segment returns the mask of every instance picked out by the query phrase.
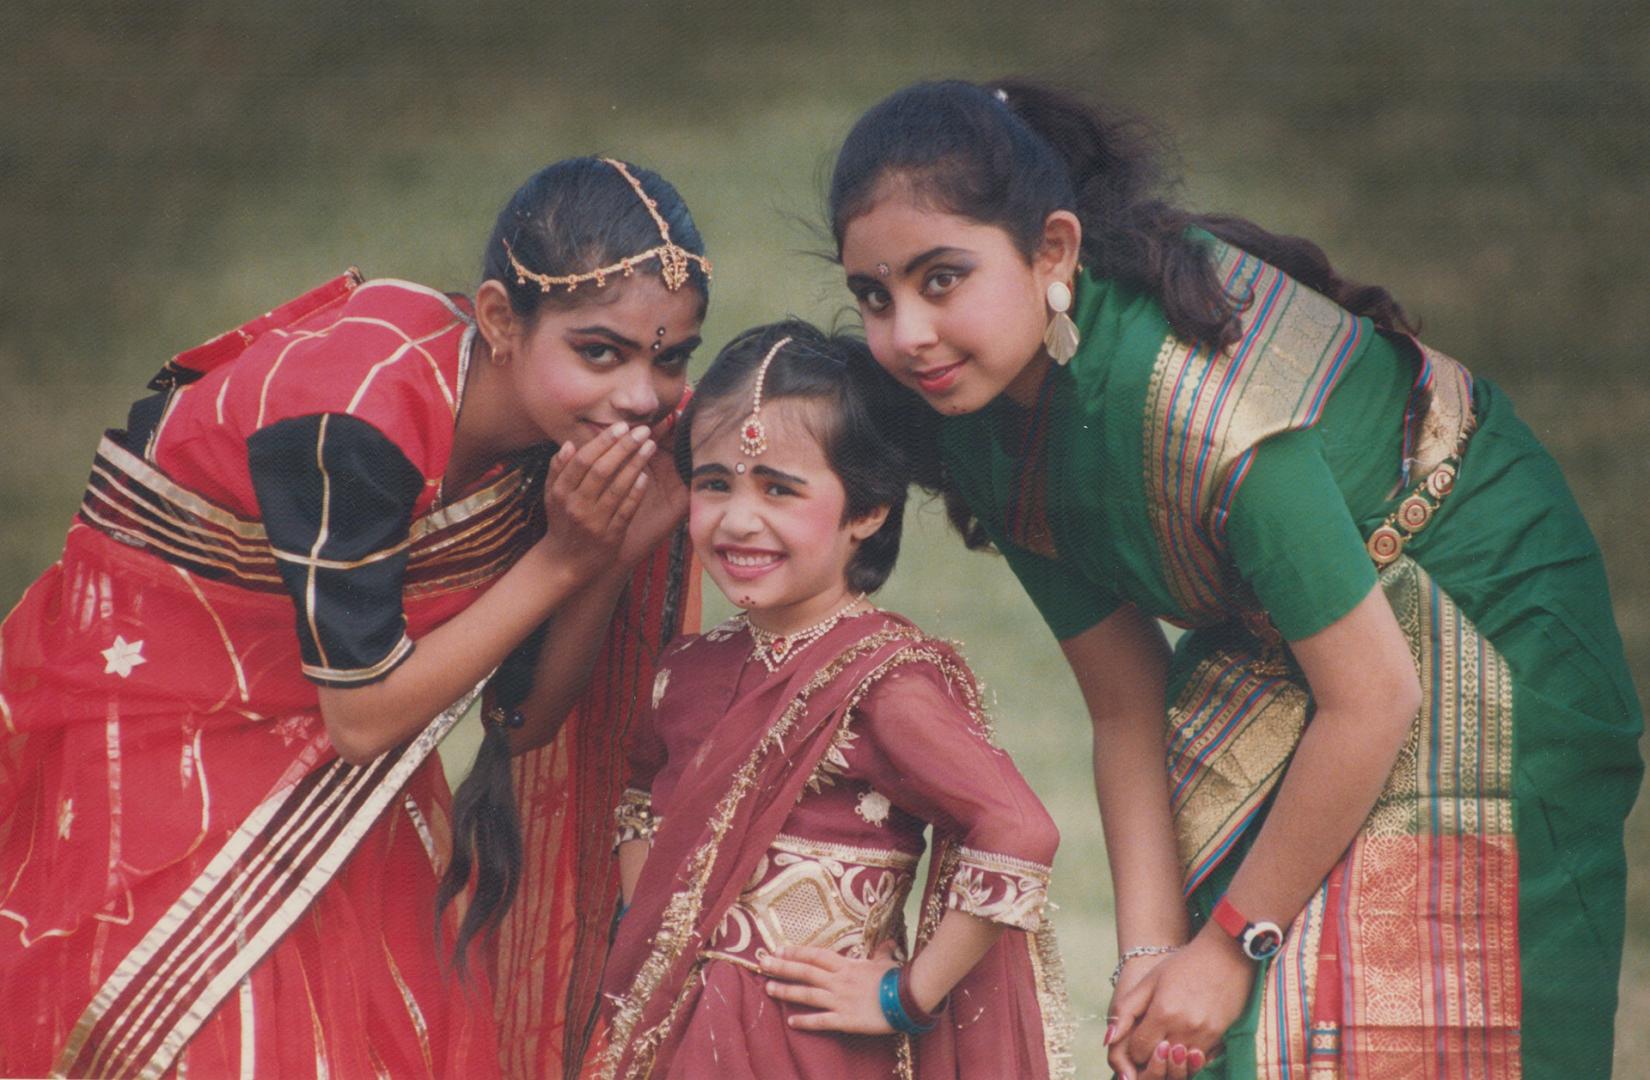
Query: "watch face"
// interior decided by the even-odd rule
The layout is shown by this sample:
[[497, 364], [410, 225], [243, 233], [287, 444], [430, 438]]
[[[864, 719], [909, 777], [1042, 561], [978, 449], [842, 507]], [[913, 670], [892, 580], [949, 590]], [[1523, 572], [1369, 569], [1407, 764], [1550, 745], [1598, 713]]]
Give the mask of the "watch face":
[[1259, 923], [1247, 928], [1242, 944], [1245, 953], [1254, 960], [1264, 960], [1274, 955], [1282, 946], [1282, 931], [1273, 923]]

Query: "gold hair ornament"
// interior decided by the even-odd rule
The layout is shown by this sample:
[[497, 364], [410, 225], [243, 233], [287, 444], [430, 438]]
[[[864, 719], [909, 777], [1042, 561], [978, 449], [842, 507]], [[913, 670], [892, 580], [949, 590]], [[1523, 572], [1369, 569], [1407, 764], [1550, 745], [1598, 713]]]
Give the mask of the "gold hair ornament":
[[712, 266], [709, 260], [680, 246], [672, 240], [668, 224], [658, 210], [656, 200], [649, 196], [624, 163], [615, 159], [601, 158], [603, 162], [613, 167], [629, 184], [652, 218], [660, 234], [661, 244], [608, 265], [577, 274], [556, 276], [539, 273], [529, 269], [518, 260], [508, 240], [502, 242], [519, 284], [535, 281], [542, 292], [547, 293], [557, 286], [565, 286], [567, 292], [575, 291], [580, 283], [593, 280], [598, 288], [604, 287], [609, 276], [632, 277], [636, 266], [656, 258], [664, 284], [669, 291], [675, 292], [688, 281], [691, 264], [698, 263], [708, 282], [712, 275]]
[[782, 347], [791, 342], [792, 338], [788, 335], [775, 343], [767, 353], [758, 368], [753, 390], [752, 411], [742, 425], [740, 433], [740, 447], [745, 456], [759, 457], [768, 447], [766, 432], [760, 416], [765, 379], [769, 366]]

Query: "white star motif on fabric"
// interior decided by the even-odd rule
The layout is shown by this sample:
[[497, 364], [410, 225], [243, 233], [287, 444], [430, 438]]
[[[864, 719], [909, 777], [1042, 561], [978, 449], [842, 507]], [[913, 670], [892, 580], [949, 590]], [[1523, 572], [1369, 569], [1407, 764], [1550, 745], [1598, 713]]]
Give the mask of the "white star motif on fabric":
[[861, 795], [855, 808], [858, 815], [868, 823], [881, 827], [887, 819], [891, 808], [891, 801], [883, 794], [873, 789], [868, 789]]
[[128, 677], [136, 666], [146, 662], [146, 658], [140, 655], [144, 644], [142, 640], [129, 643], [118, 634], [113, 644], [101, 653], [106, 661], [105, 674], [117, 674], [123, 679]]

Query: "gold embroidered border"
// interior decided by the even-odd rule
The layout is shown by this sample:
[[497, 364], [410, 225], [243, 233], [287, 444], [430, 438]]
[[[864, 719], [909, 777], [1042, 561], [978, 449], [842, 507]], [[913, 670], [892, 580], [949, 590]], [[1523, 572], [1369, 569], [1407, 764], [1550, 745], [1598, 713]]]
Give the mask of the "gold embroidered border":
[[[1419, 565], [1405, 555], [1380, 572], [1380, 583], [1416, 659], [1424, 705], [1373, 808], [1335, 873], [1344, 876], [1340, 942], [1325, 943], [1321, 931], [1327, 903], [1322, 889], [1296, 919], [1265, 986], [1255, 1046], [1261, 1078], [1296, 1078], [1312, 1039], [1334, 1044], [1313, 1059], [1313, 1076], [1341, 1076], [1350, 1061], [1374, 1074], [1426, 1059], [1443, 1075], [1465, 1075], [1487, 1067], [1495, 1076], [1518, 1077], [1520, 1017], [1516, 838], [1513, 831], [1513, 678], [1505, 660]], [[1314, 1000], [1319, 953], [1326, 946], [1339, 950], [1338, 965], [1359, 975], [1347, 985], [1335, 1028], [1313, 1029], [1310, 1003]]]
[[827, 949], [849, 957], [863, 958], [884, 941], [893, 940], [903, 955], [903, 933], [897, 933], [919, 856], [891, 850], [862, 849], [787, 836], [783, 847], [772, 844], [744, 889], [711, 935], [704, 957], [750, 963], [763, 954], [794, 944]]
[[1072, 1048], [1077, 1025], [1070, 1003], [1065, 973], [1052, 921], [1045, 920], [1028, 943], [1044, 1037], [1044, 1047], [1050, 1080], [1070, 1080], [1076, 1076], [1075, 1060]]
[[[1239, 314], [1244, 336], [1232, 349], [1249, 353], [1241, 359], [1230, 350], [1212, 355], [1206, 347], [1184, 343], [1170, 332], [1162, 344], [1148, 382], [1142, 438], [1148, 516], [1158, 543], [1165, 582], [1182, 611], [1197, 619], [1218, 618], [1231, 606], [1211, 518], [1231, 469], [1249, 449], [1270, 436], [1308, 424], [1346, 364], [1341, 350], [1359, 329], [1353, 316], [1330, 300], [1304, 288], [1274, 268], [1224, 243], [1214, 250], [1215, 273], [1223, 281], [1254, 266], [1250, 305]], [[1276, 290], [1275, 300], [1266, 306], [1263, 296]]]
[[862, 866], [909, 871], [915, 869], [921, 856], [887, 848], [870, 848], [824, 841], [781, 833], [770, 844], [770, 849], [815, 860], [844, 862]]

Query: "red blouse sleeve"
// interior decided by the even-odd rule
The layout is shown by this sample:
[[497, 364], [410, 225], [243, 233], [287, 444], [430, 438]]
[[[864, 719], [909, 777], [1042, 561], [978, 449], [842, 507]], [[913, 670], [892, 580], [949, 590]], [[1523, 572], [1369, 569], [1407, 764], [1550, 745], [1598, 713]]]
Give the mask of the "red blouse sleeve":
[[626, 787], [616, 810], [615, 846], [631, 840], [643, 839], [650, 841], [659, 823], [652, 810], [652, 786], [655, 778], [667, 761], [667, 750], [654, 722], [654, 715], [667, 690], [671, 676], [670, 660], [683, 646], [679, 643], [670, 649], [662, 659], [653, 684], [650, 707], [643, 711], [631, 740], [628, 756], [629, 773]]
[[855, 763], [870, 784], [901, 808], [958, 842], [959, 865], [946, 894], [947, 907], [1030, 931], [1039, 928], [1059, 833], [1052, 819], [1005, 751], [995, 745], [976, 704], [971, 674], [953, 658], [904, 663], [881, 678], [859, 704], [850, 720], [866, 739], [869, 751]]

